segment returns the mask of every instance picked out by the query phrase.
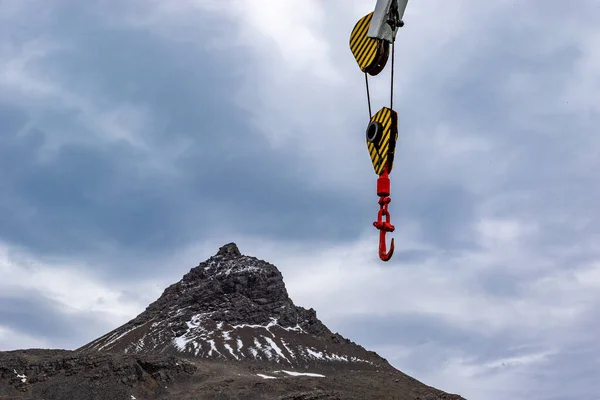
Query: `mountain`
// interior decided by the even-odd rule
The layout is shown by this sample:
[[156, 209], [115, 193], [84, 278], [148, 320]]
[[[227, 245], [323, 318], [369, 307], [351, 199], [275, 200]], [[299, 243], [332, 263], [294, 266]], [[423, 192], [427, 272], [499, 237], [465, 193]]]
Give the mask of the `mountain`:
[[[218, 398], [263, 399], [464, 399], [427, 386], [395, 369], [385, 359], [336, 333], [331, 332], [317, 317], [315, 310], [296, 306], [288, 295], [281, 272], [272, 264], [241, 253], [234, 242], [221, 247], [216, 254], [192, 269], [178, 282], [165, 289], [162, 295], [134, 319], [74, 351], [30, 350], [0, 353], [0, 400], [4, 393], [37, 393], [47, 396], [47, 400], [76, 398], [111, 399], [123, 398], [208, 399]], [[2, 390], [5, 380], [12, 389]]]
[[233, 242], [220, 248], [216, 255], [201, 263], [184, 276], [181, 281], [168, 287], [159, 299], [133, 320], [79, 349], [83, 351], [101, 351], [122, 352], [127, 354], [153, 353], [220, 358], [231, 360], [249, 359], [276, 363], [286, 367], [333, 366], [343, 367], [356, 365], [373, 368], [390, 368], [387, 362], [376, 354], [368, 351], [337, 334], [333, 334], [317, 317], [315, 310], [296, 306], [289, 297], [280, 271], [273, 264], [242, 254]]

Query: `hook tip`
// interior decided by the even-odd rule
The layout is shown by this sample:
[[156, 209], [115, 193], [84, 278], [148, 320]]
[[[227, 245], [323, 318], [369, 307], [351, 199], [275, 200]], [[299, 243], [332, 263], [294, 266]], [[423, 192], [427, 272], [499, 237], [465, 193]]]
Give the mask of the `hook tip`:
[[392, 238], [390, 244], [390, 248], [388, 252], [387, 253], [385, 247], [385, 243], [384, 241], [383, 248], [381, 246], [379, 255], [381, 260], [384, 261], [389, 261], [391, 258], [394, 252], [394, 238]]

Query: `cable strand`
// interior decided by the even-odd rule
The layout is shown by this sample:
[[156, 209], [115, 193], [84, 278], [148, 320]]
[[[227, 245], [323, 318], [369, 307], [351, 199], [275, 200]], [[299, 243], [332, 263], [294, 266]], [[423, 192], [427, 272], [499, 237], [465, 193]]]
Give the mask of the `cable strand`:
[[371, 120], [372, 116], [371, 103], [369, 90], [368, 77], [367, 73], [365, 71], [365, 80], [367, 97], [369, 114], [369, 117]]
[[394, 80], [394, 54], [395, 46], [393, 42], [392, 41], [391, 47], [392, 45], [392, 51], [391, 58], [392, 56], [391, 65], [391, 80], [390, 99], [390, 109], [394, 110], [393, 109], [393, 100]]

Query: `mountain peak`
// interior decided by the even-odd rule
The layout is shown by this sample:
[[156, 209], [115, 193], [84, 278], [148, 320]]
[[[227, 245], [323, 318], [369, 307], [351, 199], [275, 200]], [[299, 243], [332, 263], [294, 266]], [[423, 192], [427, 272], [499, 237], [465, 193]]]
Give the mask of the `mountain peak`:
[[158, 299], [147, 307], [145, 311], [121, 327], [84, 346], [79, 350], [120, 352], [132, 354], [155, 352], [192, 357], [263, 361], [283, 365], [305, 367], [312, 364], [327, 365], [375, 368], [391, 368], [386, 360], [337, 334], [332, 333], [317, 317], [315, 310], [296, 306], [289, 297], [281, 272], [273, 265], [257, 258], [241, 254], [235, 243], [228, 243], [220, 248], [216, 255], [194, 267], [178, 282], [168, 287]]
[[224, 257], [225, 258], [234, 258], [241, 257], [242, 255], [237, 246], [234, 242], [230, 242], [219, 248], [218, 252], [217, 252], [216, 256]]

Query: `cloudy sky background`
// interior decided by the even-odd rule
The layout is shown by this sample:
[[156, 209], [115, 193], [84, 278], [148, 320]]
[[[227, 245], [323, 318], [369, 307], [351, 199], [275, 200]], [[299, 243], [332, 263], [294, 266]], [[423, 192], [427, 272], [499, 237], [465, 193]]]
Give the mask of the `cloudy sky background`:
[[[393, 259], [384, 265], [377, 257], [378, 232], [372, 226], [378, 208], [374, 175], [363, 140], [368, 119], [363, 78], [348, 48], [349, 34], [357, 20], [374, 8], [375, 0], [181, 0], [166, 2], [151, 0], [78, 2], [38, 0], [2, 0], [0, 10], [0, 350], [35, 347], [77, 348], [135, 316], [198, 262], [214, 254], [220, 245], [235, 240], [243, 253], [271, 261], [281, 269], [294, 302], [315, 309], [327, 326], [387, 358], [394, 366], [428, 384], [477, 400], [586, 398], [598, 393], [600, 278], [600, 134], [600, 6], [596, 0], [557, 1], [410, 1], [397, 42], [395, 100], [400, 133], [392, 182], [391, 212], [397, 249]], [[389, 68], [370, 82], [374, 110], [388, 103]]]

